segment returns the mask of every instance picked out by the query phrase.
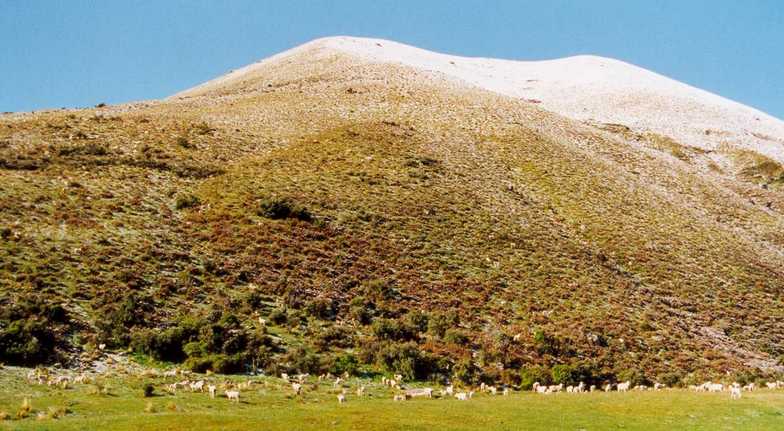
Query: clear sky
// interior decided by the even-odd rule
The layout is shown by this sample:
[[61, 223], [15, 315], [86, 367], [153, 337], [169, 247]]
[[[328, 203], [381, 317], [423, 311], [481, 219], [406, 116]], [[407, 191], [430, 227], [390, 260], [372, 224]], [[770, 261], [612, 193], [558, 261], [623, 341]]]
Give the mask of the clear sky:
[[532, 60], [583, 54], [603, 55], [630, 62], [784, 118], [784, 0], [574, 0], [496, 1], [318, 0], [306, 1], [284, 0], [0, 0], [0, 111], [24, 111], [47, 108], [91, 106], [101, 102], [112, 103], [164, 97], [270, 55], [319, 37], [334, 35], [366, 36], [390, 39], [431, 50], [460, 55]]

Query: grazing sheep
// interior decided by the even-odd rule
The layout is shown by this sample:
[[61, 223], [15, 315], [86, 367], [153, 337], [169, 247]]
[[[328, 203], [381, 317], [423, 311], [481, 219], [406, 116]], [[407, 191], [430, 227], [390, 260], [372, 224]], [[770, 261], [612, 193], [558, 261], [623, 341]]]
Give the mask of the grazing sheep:
[[715, 392], [722, 392], [724, 389], [724, 385], [720, 383], [708, 383], [707, 390], [712, 393]]
[[235, 390], [227, 390], [226, 389], [225, 394], [229, 401], [234, 401], [238, 403], [239, 403], [240, 392]]
[[767, 382], [766, 385], [768, 388], [769, 389], [775, 389], [777, 388], [777, 384], [774, 382]]
[[609, 392], [612, 391], [613, 385], [612, 383], [609, 383], [605, 385], [603, 389], [605, 392]]
[[446, 395], [450, 395], [450, 396], [454, 394], [454, 389], [453, 385], [448, 385], [443, 392]]
[[396, 380], [398, 382], [402, 382], [403, 378], [403, 376], [399, 374], [395, 374], [394, 376], [394, 380]]
[[571, 393], [574, 392], [574, 387], [571, 385], [570, 385], [566, 387], [566, 391], [567, 393]]
[[597, 386], [595, 385], [591, 385], [589, 388], [589, 392], [593, 393], [594, 392], [597, 390]]
[[645, 391], [649, 388], [645, 385], [639, 385], [635, 387], [636, 390], [641, 391]]
[[509, 388], [505, 387], [502, 392], [503, 396], [507, 396], [511, 393], [510, 392]]
[[433, 389], [431, 388], [417, 388], [413, 389], [410, 389], [405, 392], [405, 396], [406, 395], [410, 397], [421, 397], [425, 396], [429, 398], [432, 398]]
[[743, 390], [748, 391], [750, 392], [755, 390], [756, 388], [756, 387], [755, 383], [750, 383], [748, 384], [742, 388]]
[[337, 397], [338, 402], [341, 404], [346, 402], [346, 398], [344, 394], [338, 394]]
[[463, 392], [460, 392], [454, 395], [457, 400], [465, 401], [469, 399], [469, 397], [467, 393]]
[[585, 383], [581, 381], [577, 387], [575, 388], [576, 390], [574, 391], [580, 393], [585, 392]]
[[487, 386], [487, 391], [492, 395], [497, 395], [497, 388], [494, 386], [489, 386], [488, 388]]
[[287, 373], [281, 373], [281, 379], [285, 380], [289, 380], [289, 377]]
[[199, 380], [201, 381], [194, 382], [189, 385], [192, 392], [203, 392], [204, 388], [205, 382], [204, 380]]
[[357, 388], [356, 393], [358, 397], [362, 397], [364, 394], [365, 388], [366, 390], [365, 386], [361, 385]]
[[292, 388], [296, 396], [301, 394], [302, 384], [298, 383], [292, 383]]
[[658, 382], [655, 382], [653, 388], [656, 391], [658, 391], [664, 388], [666, 388], [666, 385], [662, 384]]
[[617, 391], [620, 392], [626, 392], [630, 389], [631, 385], [631, 382], [629, 381], [625, 381], [627, 382], [619, 383], [617, 385]]
[[217, 389], [215, 385], [209, 385], [207, 386], [210, 398], [215, 398], [216, 394], [216, 389]]
[[741, 388], [737, 386], [732, 386], [730, 390], [731, 399], [740, 399], [741, 397]]

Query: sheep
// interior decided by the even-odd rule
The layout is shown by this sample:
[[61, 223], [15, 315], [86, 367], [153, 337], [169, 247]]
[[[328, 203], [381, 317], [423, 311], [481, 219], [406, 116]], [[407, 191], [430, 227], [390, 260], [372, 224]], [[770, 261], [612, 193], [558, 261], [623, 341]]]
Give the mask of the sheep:
[[203, 392], [204, 388], [205, 382], [204, 380], [199, 380], [201, 381], [194, 382], [189, 385], [192, 392]]
[[469, 399], [469, 397], [467, 393], [465, 392], [460, 392], [454, 395], [457, 400], [465, 401]]
[[560, 385], [552, 385], [548, 387], [548, 392], [555, 393], [559, 392], [563, 390], [564, 386], [563, 384], [558, 384]]
[[741, 388], [737, 386], [732, 386], [730, 389], [731, 400], [732, 399], [740, 399], [741, 397]]
[[631, 385], [631, 382], [629, 381], [625, 381], [627, 382], [619, 383], [617, 385], [617, 391], [620, 392], [626, 392], [630, 389]]
[[406, 395], [410, 397], [416, 397], [425, 396], [429, 398], [432, 398], [433, 389], [431, 388], [417, 388], [415, 389], [410, 389], [405, 392]]
[[358, 397], [362, 397], [364, 394], [365, 388], [366, 390], [365, 386], [361, 385], [357, 388], [356, 393]]
[[502, 392], [503, 397], [504, 396], [508, 396], [510, 393], [510, 392], [509, 388], [505, 387]]
[[338, 403], [341, 404], [346, 402], [346, 398], [344, 394], [338, 394], [337, 397]]
[[240, 393], [239, 391], [233, 390], [227, 390], [226, 389], [225, 394], [228, 399], [228, 400], [233, 401], [237, 403], [239, 403]]
[[594, 392], [597, 390], [597, 386], [595, 385], [591, 385], [589, 388], [589, 392], [593, 393]]
[[289, 377], [287, 373], [281, 373], [281, 379], [289, 381]]
[[209, 385], [207, 386], [210, 398], [215, 398], [216, 394], [216, 389], [217, 389], [215, 385]]
[[766, 385], [768, 388], [769, 389], [775, 389], [777, 388], [777, 384], [774, 382], [767, 382]]
[[302, 387], [302, 384], [298, 383], [292, 383], [292, 388], [296, 396], [301, 394]]
[[487, 386], [487, 391], [492, 395], [497, 395], [497, 388], [494, 386], [489, 386], [488, 388]]
[[653, 388], [656, 391], [658, 391], [664, 388], [666, 388], [666, 385], [662, 384], [658, 382], [655, 382]]
[[636, 390], [641, 391], [645, 391], [649, 388], [645, 385], [637, 385], [635, 388]]
[[453, 385], [448, 385], [443, 392], [446, 395], [450, 395], [450, 396], [454, 394], [454, 389]]
[[715, 392], [722, 392], [724, 389], [724, 385], [720, 383], [708, 383], [707, 390], [712, 393]]
[[399, 374], [395, 374], [394, 376], [394, 380], [396, 380], [398, 382], [402, 382], [403, 378], [403, 376]]
[[755, 390], [756, 388], [756, 387], [755, 383], [750, 383], [748, 384], [742, 388], [743, 390], [748, 391], [750, 392]]
[[574, 392], [574, 387], [571, 385], [570, 385], [566, 387], [566, 391], [567, 393], [571, 393]]
[[580, 393], [585, 392], [585, 383], [581, 381], [577, 387], [575, 388], [576, 390], [574, 391]]
[[612, 391], [613, 385], [612, 383], [609, 383], [605, 385], [603, 389], [605, 392], [609, 392]]

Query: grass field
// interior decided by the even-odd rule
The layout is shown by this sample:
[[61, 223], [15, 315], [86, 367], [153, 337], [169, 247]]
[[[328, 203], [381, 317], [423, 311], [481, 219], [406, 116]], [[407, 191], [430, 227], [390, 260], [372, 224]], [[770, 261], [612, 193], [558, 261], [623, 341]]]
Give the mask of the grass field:
[[[78, 385], [71, 389], [61, 390], [39, 385], [29, 386], [19, 375], [10, 376], [6, 372], [2, 378], [4, 388], [0, 395], [0, 410], [15, 416], [24, 396], [28, 396], [33, 407], [29, 418], [0, 421], [0, 429], [23, 430], [228, 430], [255, 429], [274, 430], [309, 429], [330, 430], [359, 429], [363, 430], [416, 429], [483, 430], [542, 429], [600, 430], [609, 429], [640, 430], [668, 430], [677, 429], [700, 430], [784, 430], [784, 392], [762, 390], [745, 394], [741, 400], [730, 400], [728, 394], [693, 393], [685, 390], [669, 390], [653, 392], [572, 394], [540, 395], [514, 392], [509, 396], [476, 395], [471, 401], [460, 401], [453, 399], [420, 399], [393, 403], [390, 391], [372, 384], [367, 395], [359, 399], [350, 390], [346, 404], [338, 404], [331, 384], [309, 384], [302, 396], [296, 398], [280, 379], [267, 379], [251, 390], [242, 391], [240, 404], [231, 403], [223, 396], [211, 400], [206, 394], [179, 391], [176, 395], [162, 394], [160, 381], [156, 382], [156, 396], [144, 399], [141, 389], [146, 380], [134, 377], [104, 381], [108, 394], [96, 395], [94, 385]], [[37, 419], [37, 412], [46, 412], [51, 408], [67, 408], [67, 415], [58, 419]]]

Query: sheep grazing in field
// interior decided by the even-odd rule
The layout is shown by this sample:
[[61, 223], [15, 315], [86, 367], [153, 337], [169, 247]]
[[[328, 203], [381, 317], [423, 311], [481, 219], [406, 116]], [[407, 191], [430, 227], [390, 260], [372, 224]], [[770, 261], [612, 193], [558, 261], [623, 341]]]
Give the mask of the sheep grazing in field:
[[497, 388], [494, 386], [490, 386], [486, 388], [488, 393], [492, 395], [497, 395]]
[[625, 381], [627, 382], [619, 383], [617, 385], [617, 391], [620, 392], [626, 392], [630, 389], [631, 385], [631, 382], [629, 381]]
[[560, 392], [564, 389], [564, 385], [562, 384], [558, 384], [560, 385], [551, 385], [547, 387], [547, 393], [556, 393]]
[[487, 385], [483, 382], [480, 384], [480, 388], [479, 388], [481, 392], [484, 392], [486, 389]]
[[226, 390], [225, 393], [226, 396], [229, 401], [233, 401], [239, 403], [240, 396], [240, 392], [235, 390]]
[[393, 401], [405, 401], [409, 399], [407, 395], [403, 394], [397, 394], [393, 396]]
[[289, 377], [287, 373], [281, 373], [281, 379], [289, 381]]
[[566, 392], [569, 393], [575, 392], [574, 391], [574, 387], [572, 385], [568, 385], [566, 388]]
[[597, 386], [595, 385], [591, 385], [589, 388], [589, 392], [593, 393], [594, 392], [597, 390]]
[[450, 395], [450, 396], [454, 394], [454, 389], [453, 385], [449, 385], [443, 390], [443, 394], [446, 395]]
[[406, 395], [410, 397], [425, 397], [432, 398], [433, 389], [431, 388], [417, 388], [413, 389], [410, 389], [405, 392], [405, 396]]
[[503, 397], [504, 396], [508, 396], [510, 393], [510, 392], [509, 388], [505, 387], [502, 392]]
[[299, 374], [294, 378], [300, 383], [304, 383], [309, 376], [310, 376], [309, 373], [305, 373], [303, 374]]
[[205, 382], [204, 380], [199, 380], [201, 381], [194, 382], [189, 385], [192, 392], [203, 392], [204, 388]]
[[168, 385], [164, 388], [172, 395], [176, 395], [177, 385], [176, 383], [173, 383]]
[[638, 391], [645, 391], [649, 388], [645, 385], [638, 385], [634, 388]]
[[338, 403], [341, 404], [346, 402], [346, 398], [344, 394], [338, 394], [337, 397]]
[[777, 387], [777, 386], [776, 382], [766, 382], [766, 385], [768, 389], [776, 389]]
[[756, 388], [756, 387], [755, 383], [750, 383], [748, 384], [742, 388], [743, 390], [748, 391], [750, 392], [755, 390]]
[[707, 391], [713, 393], [718, 392], [722, 392], [724, 389], [724, 385], [720, 383], [712, 383], [708, 382], [707, 385]]
[[464, 392], [460, 392], [455, 394], [455, 398], [458, 400], [465, 401], [469, 399], [468, 393]]
[[163, 377], [176, 377], [177, 375], [177, 369], [173, 369], [175, 370], [170, 370], [166, 371], [163, 373]]
[[207, 386], [210, 398], [215, 398], [216, 394], [216, 389], [217, 389], [215, 385], [209, 385]]
[[666, 385], [662, 384], [658, 382], [655, 382], [653, 388], [656, 391], [658, 391], [662, 389], [666, 388]]
[[394, 375], [394, 380], [400, 383], [403, 381], [403, 375], [397, 374]]
[[731, 399], [740, 399], [741, 397], [741, 388], [738, 386], [731, 386], [730, 391]]
[[356, 393], [358, 397], [362, 397], [364, 395], [365, 389], [366, 389], [364, 385], [361, 385], [357, 388]]
[[292, 383], [292, 390], [293, 390], [295, 395], [300, 395], [301, 393], [302, 388], [302, 384], [298, 383]]
[[605, 385], [603, 389], [605, 392], [609, 392], [612, 391], [613, 385], [612, 383], [609, 383]]
[[585, 392], [585, 387], [586, 387], [585, 383], [581, 381], [577, 387], [575, 388], [575, 392], [576, 392], [580, 393]]

